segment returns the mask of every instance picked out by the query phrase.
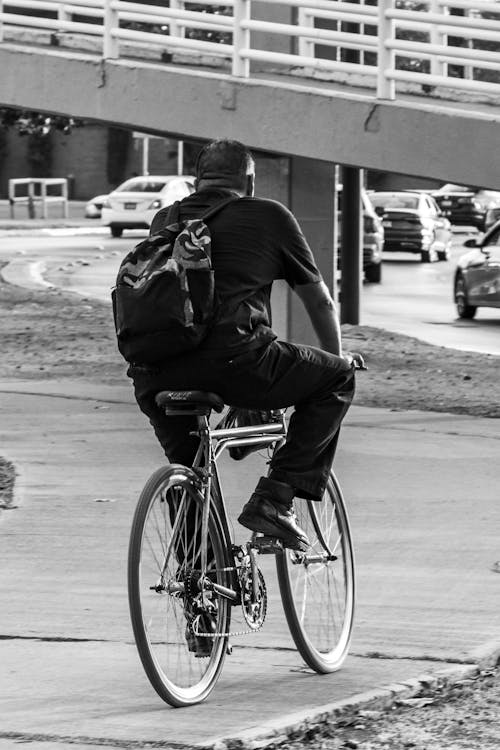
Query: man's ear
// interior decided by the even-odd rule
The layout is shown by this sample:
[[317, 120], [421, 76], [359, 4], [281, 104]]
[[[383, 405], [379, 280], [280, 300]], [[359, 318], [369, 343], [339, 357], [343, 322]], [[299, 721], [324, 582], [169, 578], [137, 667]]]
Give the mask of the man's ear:
[[250, 174], [246, 176], [247, 185], [246, 183], [246, 195], [250, 197], [253, 197], [255, 192], [255, 176], [254, 174]]

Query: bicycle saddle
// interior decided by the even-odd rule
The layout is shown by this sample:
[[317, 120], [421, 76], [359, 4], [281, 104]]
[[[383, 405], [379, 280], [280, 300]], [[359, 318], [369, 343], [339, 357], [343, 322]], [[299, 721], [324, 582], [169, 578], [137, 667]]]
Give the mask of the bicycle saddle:
[[171, 391], [169, 390], [158, 393], [155, 399], [157, 405], [162, 408], [167, 409], [173, 408], [177, 411], [195, 410], [203, 413], [208, 409], [213, 409], [217, 412], [221, 413], [225, 405], [223, 399], [215, 393], [195, 390], [177, 391]]

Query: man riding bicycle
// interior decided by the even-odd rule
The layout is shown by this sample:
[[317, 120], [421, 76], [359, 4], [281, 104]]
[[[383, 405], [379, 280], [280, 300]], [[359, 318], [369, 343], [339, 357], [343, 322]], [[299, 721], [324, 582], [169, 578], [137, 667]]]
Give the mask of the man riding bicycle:
[[[170, 462], [191, 465], [200, 438], [192, 434], [196, 427], [195, 416], [166, 416], [154, 399], [161, 390], [199, 390], [217, 392], [227, 404], [248, 409], [265, 410], [294, 406], [285, 445], [274, 453], [267, 478], [262, 476], [237, 520], [251, 530], [278, 538], [289, 548], [303, 550], [309, 545], [306, 534], [297, 524], [293, 510], [293, 497], [318, 501], [322, 499], [337, 445], [339, 428], [354, 395], [353, 356], [362, 365], [359, 355], [342, 355], [340, 326], [336, 307], [317, 267], [311, 250], [292, 213], [279, 202], [254, 197], [255, 165], [252, 155], [244, 145], [235, 140], [215, 140], [204, 146], [197, 159], [195, 192], [180, 202], [180, 220], [199, 217], [213, 206], [230, 197], [235, 198], [207, 221], [210, 231], [217, 304], [216, 321], [198, 348], [181, 355], [167, 357], [155, 366], [132, 364], [128, 372], [134, 383], [135, 395], [140, 408], [148, 417]], [[317, 335], [321, 348], [279, 341], [272, 329], [270, 302], [272, 282], [284, 278], [303, 303]], [[169, 207], [157, 212], [151, 226], [151, 234], [157, 233], [167, 222]]]

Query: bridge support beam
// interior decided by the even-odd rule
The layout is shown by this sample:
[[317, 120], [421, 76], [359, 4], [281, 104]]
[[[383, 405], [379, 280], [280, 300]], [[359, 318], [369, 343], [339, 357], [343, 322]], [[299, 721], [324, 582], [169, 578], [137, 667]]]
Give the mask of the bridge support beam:
[[346, 323], [358, 325], [360, 321], [360, 302], [362, 278], [362, 259], [363, 247], [361, 191], [362, 183], [362, 170], [350, 167], [343, 167], [342, 172], [343, 196], [341, 242], [341, 323]]
[[[373, 94], [343, 86], [271, 73], [247, 79], [228, 76], [226, 72], [128, 59], [102, 61], [95, 53], [2, 43], [0, 47], [0, 104], [126, 126], [138, 131], [184, 139], [204, 139], [223, 136], [237, 138], [255, 149], [340, 163], [359, 167], [498, 189], [498, 160], [491, 157], [499, 151], [500, 116], [497, 105], [470, 102], [458, 103], [436, 98], [408, 95], [397, 101], [376, 100]], [[473, 143], [475, 148], [463, 149], [464, 143]], [[203, 117], [192, 115], [203, 111]]]
[[[336, 276], [335, 271], [336, 265], [334, 249], [336, 245], [335, 238], [336, 227], [334, 205], [335, 207], [335, 164], [327, 162], [293, 156], [290, 160], [289, 191], [289, 206], [299, 223], [313, 252], [322, 275], [331, 292], [335, 296]], [[290, 291], [288, 309], [288, 326], [287, 337], [290, 342], [318, 345], [317, 339], [303, 307], [295, 294]]]

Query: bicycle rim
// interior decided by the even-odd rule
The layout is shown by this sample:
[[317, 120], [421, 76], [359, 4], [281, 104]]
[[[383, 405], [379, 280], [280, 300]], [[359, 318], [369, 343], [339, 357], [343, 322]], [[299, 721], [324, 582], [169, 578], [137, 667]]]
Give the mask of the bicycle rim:
[[314, 670], [320, 673], [334, 672], [340, 668], [347, 655], [351, 638], [354, 612], [355, 586], [354, 557], [347, 513], [338, 483], [332, 473], [322, 502], [312, 502], [299, 499], [295, 501], [298, 524], [306, 532], [312, 546], [305, 555], [287, 549], [276, 556], [277, 571], [282, 601], [289, 628], [298, 650], [305, 662]]
[[[216, 635], [209, 640], [211, 647], [210, 655], [200, 658], [188, 649], [185, 595], [174, 590], [177, 584], [200, 570], [201, 524], [203, 499], [194, 484], [196, 475], [187, 467], [171, 465], [157, 470], [151, 477], [141, 493], [132, 525], [129, 550], [128, 580], [130, 612], [136, 643], [143, 666], [152, 685], [163, 700], [176, 708], [202, 702], [214, 687], [221, 671], [226, 653], [229, 628], [230, 610], [227, 600], [213, 593], [212, 599], [215, 604]], [[227, 548], [216, 516], [212, 509], [209, 517], [208, 542], [212, 552], [211, 578], [226, 587], [229, 581]], [[176, 508], [181, 521], [176, 523], [176, 513], [171, 511], [172, 506]], [[165, 566], [165, 560], [170, 549], [170, 556]], [[155, 590], [161, 581], [162, 590]]]

